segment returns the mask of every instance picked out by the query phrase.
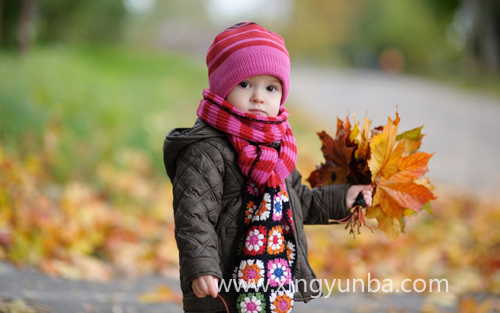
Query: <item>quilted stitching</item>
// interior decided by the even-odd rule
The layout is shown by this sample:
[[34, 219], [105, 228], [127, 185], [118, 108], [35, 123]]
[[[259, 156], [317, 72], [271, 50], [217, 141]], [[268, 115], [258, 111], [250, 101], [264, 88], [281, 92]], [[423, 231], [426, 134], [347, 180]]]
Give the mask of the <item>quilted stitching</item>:
[[[181, 288], [185, 296], [191, 292], [191, 280], [198, 276], [208, 274], [227, 279], [231, 278], [232, 263], [237, 241], [237, 228], [240, 223], [239, 213], [242, 207], [241, 194], [245, 179], [238, 166], [236, 153], [226, 137], [217, 136], [200, 140], [190, 144], [182, 149], [175, 159], [176, 163], [175, 177], [173, 177], [174, 213], [176, 226], [175, 233], [180, 256]], [[327, 224], [329, 219], [339, 219], [349, 214], [344, 204], [347, 185], [338, 185], [312, 190], [301, 184], [302, 176], [295, 170], [286, 180], [296, 227], [297, 245], [297, 264], [295, 276], [298, 279], [304, 278], [308, 281], [316, 277], [307, 260], [307, 243], [302, 224]], [[309, 301], [313, 296], [311, 292], [305, 292], [300, 283], [296, 301]], [[189, 301], [189, 307], [198, 306], [191, 301], [201, 304], [214, 300], [200, 300], [195, 297], [185, 297], [185, 302]], [[215, 301], [212, 306], [217, 307]]]

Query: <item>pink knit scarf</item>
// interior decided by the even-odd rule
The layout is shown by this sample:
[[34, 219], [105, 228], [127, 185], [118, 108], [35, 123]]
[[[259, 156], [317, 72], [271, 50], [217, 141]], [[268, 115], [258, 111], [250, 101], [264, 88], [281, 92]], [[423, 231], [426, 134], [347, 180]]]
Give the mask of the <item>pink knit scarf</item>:
[[[277, 188], [282, 181], [289, 176], [295, 167], [297, 152], [295, 140], [287, 119], [289, 114], [285, 107], [281, 106], [277, 117], [264, 117], [242, 112], [221, 97], [213, 93], [208, 88], [203, 91], [203, 98], [196, 113], [200, 119], [217, 129], [225, 132], [238, 153], [238, 163], [244, 175], [260, 187], [268, 187]], [[280, 152], [269, 145], [280, 140]]]

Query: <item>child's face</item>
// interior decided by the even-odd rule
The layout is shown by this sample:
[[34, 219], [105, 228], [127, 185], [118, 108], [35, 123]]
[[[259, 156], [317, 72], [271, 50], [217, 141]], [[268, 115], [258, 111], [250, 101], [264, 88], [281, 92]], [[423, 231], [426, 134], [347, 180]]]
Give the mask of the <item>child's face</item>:
[[238, 109], [246, 113], [269, 117], [276, 117], [278, 114], [281, 102], [282, 94], [282, 86], [281, 82], [277, 77], [269, 75], [259, 75], [257, 76], [249, 77], [238, 84], [229, 92], [226, 98], [227, 101]]

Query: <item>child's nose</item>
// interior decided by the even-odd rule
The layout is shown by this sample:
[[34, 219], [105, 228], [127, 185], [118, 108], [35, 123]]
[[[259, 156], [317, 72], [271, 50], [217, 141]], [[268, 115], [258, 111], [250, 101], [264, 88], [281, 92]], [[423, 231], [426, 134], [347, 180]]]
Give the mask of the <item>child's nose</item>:
[[264, 98], [263, 91], [258, 88], [256, 88], [253, 93], [251, 101], [257, 103], [264, 103]]

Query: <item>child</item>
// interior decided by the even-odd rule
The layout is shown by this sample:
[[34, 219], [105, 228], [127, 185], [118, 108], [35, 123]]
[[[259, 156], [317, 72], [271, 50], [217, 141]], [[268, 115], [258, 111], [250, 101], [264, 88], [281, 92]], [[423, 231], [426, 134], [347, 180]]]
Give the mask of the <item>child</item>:
[[185, 312], [225, 312], [224, 299], [231, 312], [290, 312], [294, 301], [308, 301], [320, 295], [319, 284], [308, 262], [307, 247], [303, 224], [327, 224], [329, 219], [342, 219], [348, 215], [358, 193], [362, 192], [367, 205], [371, 206], [372, 186], [335, 185], [311, 190], [301, 183], [301, 175], [296, 169], [296, 144], [287, 119], [288, 112], [283, 105], [288, 97], [290, 61], [283, 39], [278, 35], [255, 23], [243, 22], [228, 28], [216, 37], [207, 54], [210, 89], [205, 89], [197, 111], [198, 119], [192, 128], [172, 130], [166, 137], [163, 148], [165, 168], [173, 184], [175, 228], [175, 234], [180, 256], [180, 278]]

